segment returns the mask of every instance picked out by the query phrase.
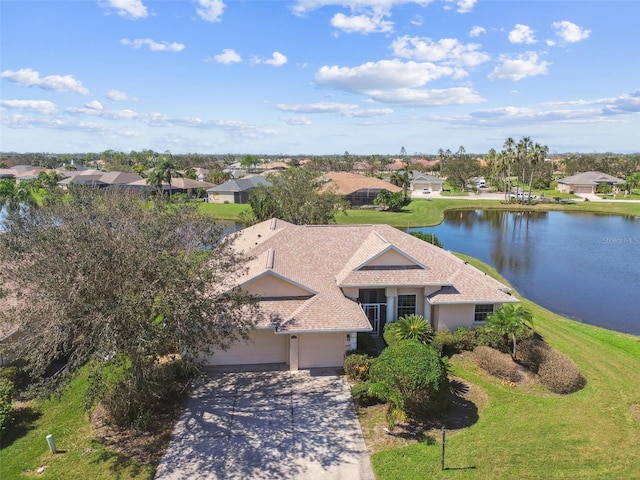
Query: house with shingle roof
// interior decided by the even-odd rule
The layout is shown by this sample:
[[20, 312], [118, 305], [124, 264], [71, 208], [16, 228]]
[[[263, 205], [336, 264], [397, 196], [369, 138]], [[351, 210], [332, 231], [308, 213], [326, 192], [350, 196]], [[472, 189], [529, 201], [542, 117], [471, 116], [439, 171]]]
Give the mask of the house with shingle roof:
[[266, 176], [260, 175], [254, 175], [236, 179], [232, 179], [219, 185], [211, 187], [207, 190], [208, 200], [209, 203], [221, 203], [244, 204], [249, 203], [249, 194], [253, 189], [262, 184], [268, 184], [268, 180]]
[[330, 172], [323, 175], [320, 179], [325, 182], [323, 190], [333, 189], [334, 192], [342, 196], [353, 206], [358, 206], [372, 204], [377, 195], [383, 190], [387, 190], [393, 193], [401, 192], [402, 188], [394, 185], [387, 181], [354, 173], [346, 172]]
[[594, 171], [581, 173], [558, 180], [558, 190], [567, 193], [572, 192], [578, 194], [593, 194], [599, 186], [604, 184], [613, 187], [624, 184], [626, 181], [601, 172], [592, 172]]
[[219, 351], [204, 360], [210, 365], [277, 363], [288, 364], [290, 369], [342, 366], [346, 350], [357, 349], [357, 332], [366, 332], [381, 336], [385, 324], [408, 314], [422, 314], [436, 330], [446, 330], [483, 325], [487, 316], [503, 304], [517, 302], [507, 287], [449, 252], [387, 225], [347, 225], [297, 226], [275, 218], [247, 228], [235, 234], [234, 249], [250, 259], [242, 273], [237, 285], [258, 297], [262, 314], [248, 342], [239, 342], [226, 351]]

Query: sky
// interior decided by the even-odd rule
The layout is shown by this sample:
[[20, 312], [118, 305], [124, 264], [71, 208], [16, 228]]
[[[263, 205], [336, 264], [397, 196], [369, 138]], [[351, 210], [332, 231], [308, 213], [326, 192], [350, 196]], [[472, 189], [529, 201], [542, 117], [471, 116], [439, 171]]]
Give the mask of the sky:
[[0, 0], [0, 151], [70, 153], [152, 149], [156, 152], [265, 155], [398, 154], [403, 146], [408, 154], [435, 154], [440, 148], [478, 153], [501, 149], [505, 139], [527, 137], [548, 147], [551, 153], [580, 152], [640, 153], [640, 1], [472, 0], [74, 0]]

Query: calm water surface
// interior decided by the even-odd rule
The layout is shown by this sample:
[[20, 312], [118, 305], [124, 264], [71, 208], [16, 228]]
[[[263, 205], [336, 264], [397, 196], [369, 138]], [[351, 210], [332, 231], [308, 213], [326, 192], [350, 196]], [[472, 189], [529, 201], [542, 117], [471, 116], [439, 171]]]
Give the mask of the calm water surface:
[[477, 258], [493, 266], [525, 297], [555, 312], [574, 319], [618, 331], [640, 335], [640, 218], [631, 216], [584, 214], [557, 212], [512, 212], [478, 210], [446, 212], [444, 223], [436, 227], [416, 228], [407, 230], [435, 233], [446, 249], [463, 253]]

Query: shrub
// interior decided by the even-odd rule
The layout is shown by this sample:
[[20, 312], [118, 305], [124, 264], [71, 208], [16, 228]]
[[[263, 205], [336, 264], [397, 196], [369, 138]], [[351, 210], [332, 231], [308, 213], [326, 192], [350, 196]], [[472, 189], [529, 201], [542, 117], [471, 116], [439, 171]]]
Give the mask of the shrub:
[[343, 367], [346, 375], [351, 379], [360, 382], [367, 380], [369, 375], [369, 370], [373, 359], [365, 354], [354, 354], [346, 356]]
[[433, 339], [433, 330], [430, 324], [425, 320], [423, 316], [413, 314], [415, 315], [405, 315], [400, 317], [397, 322], [392, 323], [389, 331], [398, 341], [407, 340], [415, 340], [425, 345], [430, 343]]
[[353, 400], [356, 405], [361, 406], [369, 406], [374, 404], [378, 402], [378, 400], [375, 396], [371, 395], [369, 391], [371, 383], [367, 381], [354, 384], [351, 388], [351, 395]]
[[405, 340], [386, 348], [382, 353], [372, 364], [369, 372], [371, 381], [385, 384], [393, 392], [397, 392], [405, 405], [409, 410], [423, 402], [431, 400], [446, 388], [447, 380], [447, 374], [445, 366], [438, 353], [433, 348], [411, 340]]
[[14, 385], [8, 378], [0, 378], [0, 433], [13, 422], [13, 401]]
[[357, 332], [357, 343], [358, 351], [362, 352], [372, 357], [378, 356], [378, 353], [375, 341], [373, 337], [370, 333], [366, 332]]
[[389, 322], [385, 324], [383, 331], [383, 338], [385, 342], [388, 346], [391, 346], [397, 343], [398, 341], [395, 336], [394, 331], [394, 322]]
[[432, 233], [425, 233], [417, 231], [413, 232], [410, 232], [411, 235], [426, 242], [434, 245], [441, 248], [444, 246], [442, 244], [436, 235]]
[[506, 381], [515, 382], [519, 380], [520, 376], [518, 369], [518, 365], [509, 358], [505, 357], [503, 353], [495, 349], [484, 346], [480, 346], [473, 350], [473, 355], [479, 367], [491, 375]]
[[537, 338], [529, 338], [531, 339], [526, 339], [521, 342], [518, 347], [518, 362], [532, 372], [537, 374], [540, 366], [544, 360], [547, 353], [551, 348], [544, 341]]
[[154, 364], [150, 371], [150, 375], [142, 382], [136, 382], [132, 375], [132, 371], [129, 360], [117, 357], [103, 372], [94, 373], [91, 383], [92, 387], [90, 391], [94, 399], [99, 399], [107, 411], [111, 421], [121, 427], [132, 427], [144, 430], [152, 427], [159, 414], [165, 413], [174, 406], [181, 394], [187, 382], [194, 378], [198, 371], [197, 367], [192, 363], [183, 359], [176, 360], [160, 364]]
[[435, 333], [431, 346], [443, 356], [451, 356], [456, 353], [460, 353], [460, 349], [458, 347], [458, 341], [452, 332], [448, 331], [440, 331]]
[[544, 353], [544, 359], [540, 364], [538, 372], [541, 383], [555, 393], [564, 394], [573, 393], [583, 388], [586, 383], [586, 379], [581, 375], [577, 366], [568, 356], [561, 352], [548, 348]]

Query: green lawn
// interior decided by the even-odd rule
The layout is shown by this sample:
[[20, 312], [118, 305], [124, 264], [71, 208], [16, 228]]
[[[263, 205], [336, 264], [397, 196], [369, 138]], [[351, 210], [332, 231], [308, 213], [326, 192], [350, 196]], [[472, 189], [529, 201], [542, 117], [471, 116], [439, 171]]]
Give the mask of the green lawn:
[[[80, 376], [72, 381], [69, 386], [60, 397], [34, 403], [33, 407], [27, 410], [28, 414], [14, 426], [13, 430], [3, 434], [0, 455], [0, 479], [14, 479], [40, 477], [48, 479], [153, 479], [153, 468], [107, 450], [95, 438], [88, 420], [88, 413], [83, 409], [82, 401], [87, 382], [86, 376]], [[46, 437], [49, 433], [53, 435], [59, 453], [52, 455], [49, 450]], [[44, 467], [44, 473], [39, 475], [36, 471], [40, 467]]]
[[[504, 204], [497, 200], [481, 200], [470, 197], [466, 199], [418, 199], [414, 200], [400, 212], [383, 212], [371, 210], [348, 210], [337, 215], [336, 219], [338, 224], [366, 224], [385, 223], [400, 228], [427, 226], [436, 225], [442, 222], [445, 210], [468, 209], [495, 209], [513, 211], [533, 211], [531, 210], [608, 213], [640, 216], [640, 204], [628, 203], [600, 202], [578, 202], [571, 204], [540, 204], [534, 205]], [[202, 203], [200, 207], [202, 212], [209, 214], [221, 220], [232, 221], [238, 221], [240, 213], [249, 209], [249, 205], [219, 204]]]
[[[441, 444], [418, 443], [377, 453], [371, 457], [378, 480], [439, 478], [492, 479], [496, 478], [533, 479], [569, 479], [640, 478], [640, 338], [610, 331], [565, 319], [523, 299], [523, 304], [534, 313], [534, 328], [548, 342], [571, 357], [578, 365], [588, 382], [584, 390], [568, 396], [526, 394], [512, 386], [495, 380], [459, 359], [453, 358], [454, 374], [481, 387], [488, 396], [488, 404], [479, 414], [479, 420], [473, 425], [447, 437], [446, 471], [440, 469]], [[464, 258], [497, 276], [496, 272], [469, 257]]]

